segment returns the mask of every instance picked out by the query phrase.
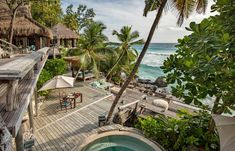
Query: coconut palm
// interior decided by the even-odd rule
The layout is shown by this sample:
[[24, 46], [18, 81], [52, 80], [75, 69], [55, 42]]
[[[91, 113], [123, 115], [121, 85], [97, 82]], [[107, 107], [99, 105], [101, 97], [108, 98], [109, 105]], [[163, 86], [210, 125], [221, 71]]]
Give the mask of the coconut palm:
[[80, 69], [78, 69], [83, 71], [83, 74], [85, 70], [92, 70], [95, 75], [99, 76], [99, 67], [100, 61], [104, 60], [106, 56], [106, 46], [105, 42], [109, 39], [103, 34], [104, 29], [106, 29], [106, 28], [103, 23], [99, 22], [94, 22], [90, 24], [84, 29], [84, 32], [80, 37], [77, 48], [77, 49], [72, 51], [73, 55], [77, 56], [79, 60], [79, 65], [78, 65]]
[[118, 56], [115, 61], [107, 75], [111, 80], [112, 75], [116, 74], [120, 75], [121, 72], [123, 72], [127, 74], [131, 73], [126, 71], [130, 71], [129, 70], [125, 68], [128, 65], [132, 64], [135, 62], [138, 55], [138, 54], [137, 50], [132, 46], [134, 45], [143, 44], [143, 39], [137, 39], [139, 38], [139, 34], [138, 31], [133, 31], [132, 33], [132, 27], [124, 26], [119, 32], [115, 30], [113, 31], [113, 35], [115, 35], [120, 42], [116, 44], [119, 46], [116, 49]]
[[[133, 78], [135, 75], [148, 48], [151, 41], [156, 28], [158, 25], [164, 9], [167, 10], [166, 8], [171, 8], [173, 11], [178, 13], [178, 19], [177, 24], [181, 26], [185, 18], [188, 18], [191, 13], [195, 10], [195, 8], [198, 13], [205, 13], [205, 12], [207, 5], [208, 0], [145, 0], [145, 6], [143, 15], [147, 17], [148, 12], [153, 11], [157, 11], [157, 13], [154, 21], [151, 28], [146, 42], [140, 54], [132, 71], [127, 79], [122, 86], [113, 103], [108, 114], [107, 118], [106, 123], [110, 123], [109, 122], [116, 106], [120, 98], [130, 82]], [[171, 5], [173, 6], [171, 7], [166, 7], [167, 3]]]

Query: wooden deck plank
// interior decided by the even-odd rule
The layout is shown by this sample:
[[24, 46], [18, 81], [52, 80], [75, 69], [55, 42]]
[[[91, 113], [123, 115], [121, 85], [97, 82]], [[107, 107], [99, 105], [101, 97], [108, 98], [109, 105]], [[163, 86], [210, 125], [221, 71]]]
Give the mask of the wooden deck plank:
[[[105, 113], [107, 114], [109, 110], [113, 100], [111, 97], [100, 100], [102, 97], [107, 95], [106, 92], [91, 88], [87, 86], [82, 87], [77, 87], [70, 89], [66, 90], [66, 93], [79, 92], [83, 93], [84, 99], [82, 103], [77, 103], [77, 107], [74, 109], [69, 109], [67, 113], [65, 111], [61, 111], [55, 112], [55, 104], [59, 102], [56, 99], [56, 91], [53, 91], [49, 100], [44, 102], [40, 111], [39, 117], [35, 118], [35, 119], [39, 125], [35, 127], [37, 127], [36, 134], [40, 133], [41, 138], [45, 135], [50, 135], [49, 139], [45, 136], [46, 139], [44, 143], [38, 145], [50, 145], [53, 141], [50, 140], [57, 139], [51, 145], [63, 143], [61, 144], [66, 145], [62, 150], [71, 150], [77, 147], [84, 139], [93, 134], [99, 131], [102, 131], [114, 129], [119, 129], [123, 127], [119, 125], [113, 125], [102, 127], [98, 127], [98, 116]], [[127, 90], [127, 95], [125, 96], [127, 100], [126, 103], [129, 103], [141, 98], [143, 94], [135, 91], [131, 91]], [[155, 97], [148, 97], [148, 99], [146, 102], [150, 104]], [[45, 130], [50, 133], [52, 134], [45, 134]], [[118, 106], [123, 105], [123, 104], [118, 103]], [[44, 140], [39, 140], [39, 144], [42, 141]], [[43, 121], [43, 125], [42, 122], [39, 121]]]

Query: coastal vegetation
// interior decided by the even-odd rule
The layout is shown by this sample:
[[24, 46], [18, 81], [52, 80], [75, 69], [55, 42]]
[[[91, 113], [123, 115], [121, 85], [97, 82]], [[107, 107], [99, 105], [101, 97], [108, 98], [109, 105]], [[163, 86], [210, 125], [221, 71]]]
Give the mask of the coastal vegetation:
[[60, 0], [47, 0], [42, 2], [34, 0], [30, 0], [31, 2], [31, 13], [33, 18], [38, 22], [43, 25], [47, 27], [52, 27], [60, 22], [61, 22], [62, 14], [63, 16], [62, 10], [60, 4], [61, 4]]
[[[106, 123], [110, 123], [109, 122], [118, 103], [124, 91], [125, 91], [129, 84], [136, 74], [141, 63], [147, 51], [152, 39], [154, 33], [159, 23], [163, 13], [164, 9], [166, 10], [167, 3], [170, 1], [166, 0], [145, 0], [145, 7], [143, 13], [144, 16], [147, 16], [148, 12], [155, 11], [157, 11], [157, 13], [149, 33], [148, 37], [140, 54], [133, 68], [133, 69], [127, 79], [122, 86], [119, 92], [115, 98], [108, 114], [108, 115]], [[195, 0], [191, 0], [187, 1], [172, 1], [173, 5], [172, 10], [177, 12], [178, 14], [178, 19], [177, 24], [181, 26], [185, 18], [188, 18], [191, 13], [195, 10], [195, 7], [198, 13], [204, 13], [207, 5], [207, 0], [201, 0], [193, 1]]]
[[[233, 32], [235, 28], [233, 26], [235, 19], [233, 13], [235, 10], [234, 4], [227, 0], [223, 1], [221, 0], [212, 6], [212, 10], [219, 13], [215, 16], [204, 19], [200, 24], [192, 22], [187, 30], [193, 33], [179, 40], [176, 53], [165, 60], [164, 65], [162, 68], [167, 75], [166, 78], [168, 83], [172, 84], [172, 94], [179, 98], [182, 98], [185, 103], [196, 105], [201, 108], [201, 111], [191, 114], [180, 111], [179, 116], [179, 120], [161, 116], [156, 118], [150, 117], [143, 119], [139, 119], [136, 125], [146, 136], [158, 142], [167, 149], [172, 150], [185, 150], [198, 148], [209, 151], [214, 150], [219, 150], [219, 141], [218, 136], [212, 117], [213, 114], [231, 114], [235, 110], [234, 105], [235, 93], [234, 88], [235, 84], [233, 79], [235, 79], [234, 68], [234, 62], [235, 38]], [[209, 97], [211, 106], [205, 103], [205, 99]]]
[[219, 151], [219, 139], [215, 130], [213, 133], [208, 133], [209, 129], [208, 126], [211, 116], [207, 111], [201, 111], [195, 114], [189, 113], [187, 111], [181, 110], [178, 114], [179, 119], [170, 118], [162, 115], [158, 117], [154, 118], [150, 116], [144, 119], [140, 118], [138, 122], [135, 127], [141, 130], [145, 136], [157, 142], [161, 145], [168, 150], [181, 151], [192, 150], [196, 150], [200, 149], [210, 151]]
[[132, 33], [132, 27], [126, 26], [124, 26], [119, 32], [115, 30], [113, 32], [113, 36], [114, 34], [117, 38], [119, 42], [120, 43], [115, 43], [115, 47], [116, 46], [114, 49], [117, 54], [117, 58], [112, 58], [111, 62], [109, 62], [109, 70], [106, 76], [107, 78], [112, 79], [113, 76], [116, 82], [118, 80], [120, 81], [121, 79], [116, 77], [120, 77], [121, 73], [126, 73], [124, 74], [129, 75], [134, 66], [137, 56], [138, 58], [138, 53], [136, 49], [132, 46], [136, 45], [140, 45], [143, 44], [144, 40], [143, 39], [139, 39], [139, 32], [137, 31], [133, 31]]
[[[65, 73], [67, 69], [67, 63], [62, 59], [48, 59], [46, 63], [43, 70], [42, 71], [39, 77], [39, 79], [37, 83], [37, 88], [40, 89], [43, 85], [45, 83], [49, 80], [53, 78], [54, 76], [61, 75]], [[48, 95], [48, 91], [44, 91], [46, 92], [40, 92], [40, 96], [41, 95], [45, 96]]]
[[77, 45], [77, 49], [74, 49], [70, 50], [69, 55], [74, 56], [75, 56], [79, 59], [78, 68], [78, 74], [81, 69], [84, 73], [85, 70], [90, 70], [98, 76], [99, 76], [100, 68], [100, 62], [106, 58], [107, 56], [106, 42], [108, 39], [103, 33], [104, 29], [106, 29], [106, 28], [103, 23], [99, 22], [92, 22], [84, 28], [84, 32], [80, 35], [80, 37], [79, 41]]
[[80, 33], [82, 29], [88, 25], [93, 22], [93, 19], [95, 16], [96, 15], [93, 9], [91, 8], [87, 8], [87, 6], [85, 5], [80, 5], [77, 7], [77, 11], [74, 11], [73, 9], [73, 5], [71, 4], [66, 8], [66, 12], [63, 16], [62, 18], [62, 22], [69, 28], [74, 31]]
[[176, 54], [170, 56], [164, 63], [163, 69], [167, 76], [167, 80], [169, 84], [177, 83], [172, 88], [172, 94], [179, 98], [183, 98], [184, 102], [188, 104], [192, 103], [200, 107], [205, 107], [204, 99], [209, 97], [213, 106], [210, 107], [206, 106], [211, 112], [211, 114], [223, 114], [221, 113], [231, 114], [231, 110], [234, 110], [235, 102], [235, 93], [234, 88], [235, 84], [234, 63], [235, 37], [233, 31], [235, 30], [234, 26], [235, 20], [233, 13], [235, 9], [234, 5], [229, 0], [221, 1], [212, 6], [212, 10], [218, 12], [218, 15], [205, 19], [199, 24], [192, 22], [187, 30], [193, 32], [188, 36], [186, 36], [182, 39], [180, 39], [177, 48]]

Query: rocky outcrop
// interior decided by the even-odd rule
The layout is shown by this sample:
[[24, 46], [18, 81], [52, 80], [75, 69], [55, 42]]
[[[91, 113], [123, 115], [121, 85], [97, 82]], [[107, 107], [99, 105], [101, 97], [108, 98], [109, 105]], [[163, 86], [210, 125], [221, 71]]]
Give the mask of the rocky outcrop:
[[154, 84], [160, 88], [167, 87], [167, 83], [164, 79], [163, 77], [159, 77], [155, 80]]

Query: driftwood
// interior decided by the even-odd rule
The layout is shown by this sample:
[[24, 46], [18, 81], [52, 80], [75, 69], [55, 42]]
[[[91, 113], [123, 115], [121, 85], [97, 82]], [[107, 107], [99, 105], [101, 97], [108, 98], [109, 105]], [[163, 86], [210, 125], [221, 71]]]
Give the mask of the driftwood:
[[118, 111], [119, 109], [120, 111], [125, 109], [130, 106], [136, 104], [140, 102], [140, 100], [137, 100], [135, 101], [122, 106], [118, 107]]

